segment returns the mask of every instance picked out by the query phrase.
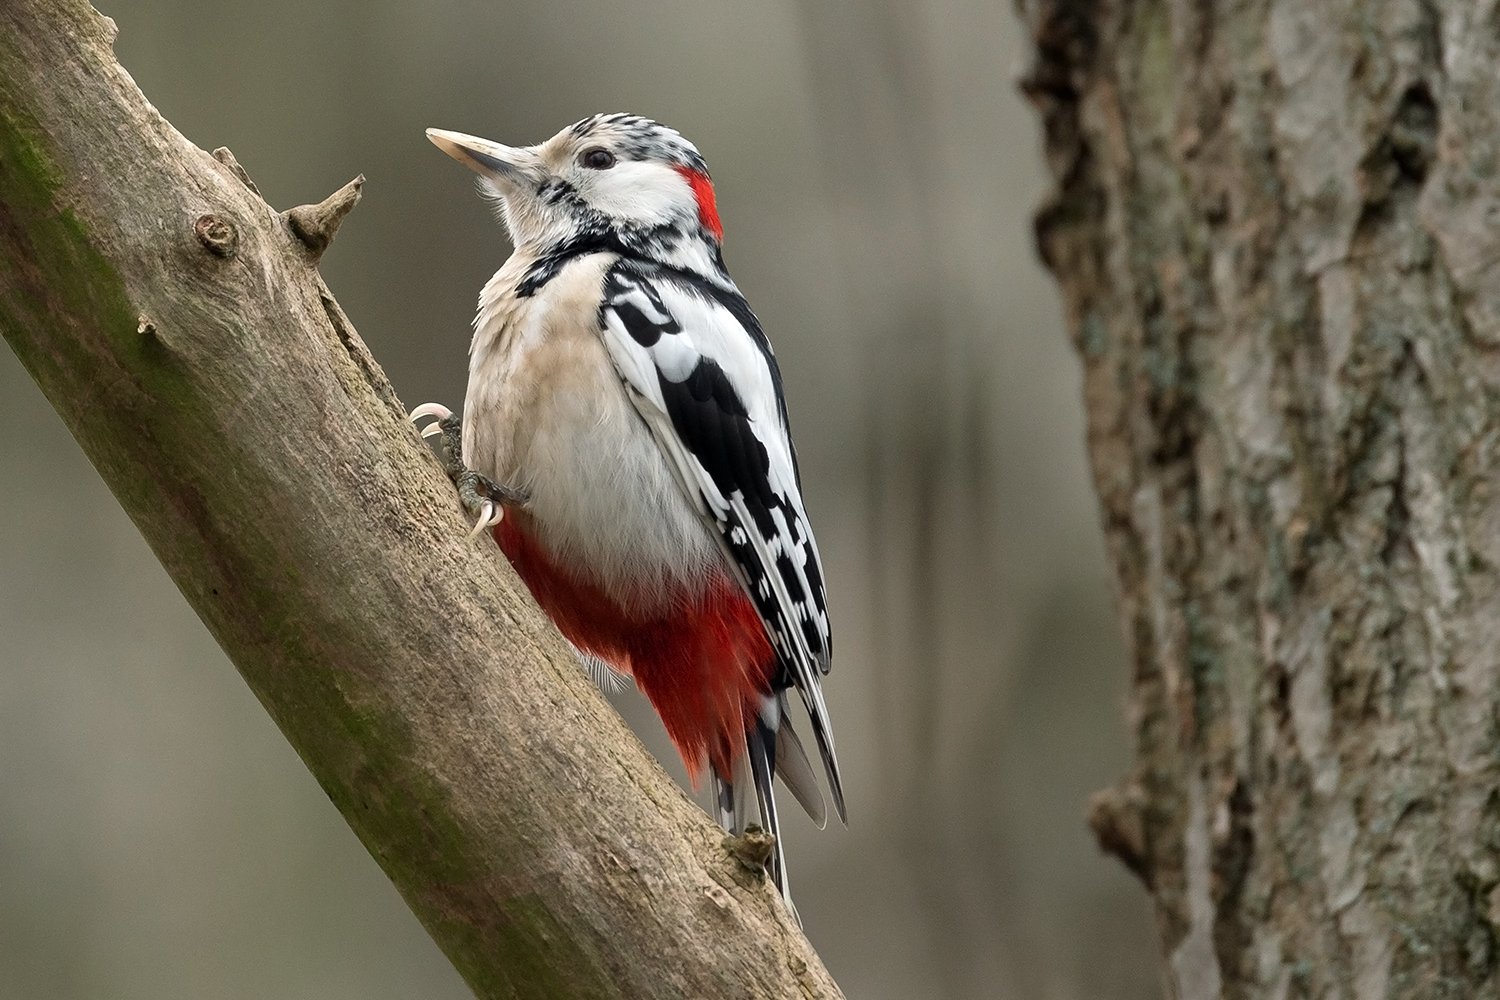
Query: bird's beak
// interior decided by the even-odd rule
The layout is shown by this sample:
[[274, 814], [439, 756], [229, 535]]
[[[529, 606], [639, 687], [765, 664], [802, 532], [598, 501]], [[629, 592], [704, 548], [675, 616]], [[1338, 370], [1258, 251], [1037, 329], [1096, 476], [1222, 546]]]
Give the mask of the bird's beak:
[[534, 187], [545, 171], [540, 156], [531, 148], [507, 146], [467, 134], [439, 129], [426, 129], [426, 135], [438, 148], [483, 177], [495, 183], [503, 193], [519, 187]]

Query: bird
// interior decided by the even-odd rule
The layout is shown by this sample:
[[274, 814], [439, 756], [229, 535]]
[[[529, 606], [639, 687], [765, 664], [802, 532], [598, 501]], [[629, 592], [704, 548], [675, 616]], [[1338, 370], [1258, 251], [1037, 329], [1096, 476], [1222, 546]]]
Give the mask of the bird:
[[469, 378], [461, 419], [439, 403], [418, 406], [411, 418], [437, 417], [421, 433], [445, 436], [448, 466], [466, 507], [477, 516], [473, 538], [488, 530], [532, 594], [601, 685], [631, 679], [656, 709], [694, 784], [711, 775], [718, 821], [733, 835], [759, 826], [773, 838], [765, 867], [794, 918], [773, 784], [777, 776], [821, 829], [828, 811], [806, 751], [792, 726], [791, 696], [805, 708], [835, 811], [847, 825], [844, 793], [822, 681], [831, 668], [832, 641], [823, 566], [805, 507], [780, 371], [766, 333], [724, 265], [722, 224], [704, 157], [680, 132], [647, 118], [603, 113], [578, 121], [536, 146], [509, 146], [460, 132], [428, 128], [429, 141], [471, 170], [509, 235], [514, 252], [481, 290], [469, 355]]

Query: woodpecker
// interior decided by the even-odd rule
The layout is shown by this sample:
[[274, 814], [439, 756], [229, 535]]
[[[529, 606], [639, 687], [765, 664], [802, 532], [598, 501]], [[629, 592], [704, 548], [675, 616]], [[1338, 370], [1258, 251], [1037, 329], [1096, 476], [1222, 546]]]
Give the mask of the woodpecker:
[[437, 403], [416, 408], [412, 418], [439, 417], [422, 433], [448, 437], [449, 469], [481, 532], [489, 529], [529, 590], [599, 681], [630, 677], [657, 710], [696, 787], [706, 768], [714, 781], [719, 821], [733, 834], [748, 828], [751, 789], [761, 824], [775, 839], [767, 868], [789, 908], [791, 902], [772, 783], [777, 775], [820, 828], [827, 806], [787, 710], [793, 689], [806, 710], [836, 812], [846, 822], [844, 795], [821, 680], [831, 667], [831, 635], [822, 565], [804, 505], [778, 365], [763, 329], [726, 269], [714, 189], [698, 148], [673, 129], [639, 116], [608, 114], [585, 118], [537, 146], [511, 147], [458, 132], [430, 129], [426, 135], [440, 149], [474, 171], [509, 234], [515, 252], [482, 289], [470, 351], [469, 382], [461, 421]]

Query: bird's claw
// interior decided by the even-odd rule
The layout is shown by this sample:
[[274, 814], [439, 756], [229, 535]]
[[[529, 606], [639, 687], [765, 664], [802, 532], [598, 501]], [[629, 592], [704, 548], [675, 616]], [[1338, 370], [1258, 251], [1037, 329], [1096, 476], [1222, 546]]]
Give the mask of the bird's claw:
[[[434, 437], [443, 433], [443, 421], [453, 418], [454, 414], [447, 407], [437, 403], [427, 403], [419, 406], [410, 413], [409, 420], [418, 427], [419, 433], [424, 439]], [[425, 427], [420, 427], [420, 421], [427, 417], [431, 417], [435, 420]]]
[[[461, 418], [444, 405], [436, 403], [426, 403], [415, 408], [409, 415], [410, 421], [418, 427], [419, 434], [425, 439], [441, 435], [441, 458], [446, 474], [455, 482], [466, 469], [462, 462], [462, 429]], [[423, 428], [419, 422], [426, 417], [435, 418], [433, 422]]]
[[472, 543], [486, 530], [492, 528], [502, 520], [503, 514], [503, 508], [491, 501], [484, 501], [481, 506], [478, 519], [467, 536], [467, 541]]
[[[468, 537], [471, 542], [486, 530], [498, 524], [503, 517], [504, 506], [525, 506], [530, 496], [524, 491], [502, 485], [465, 466], [462, 460], [462, 419], [442, 404], [428, 403], [419, 406], [412, 411], [409, 418], [424, 439], [441, 435], [442, 460], [445, 471], [457, 488], [461, 503], [477, 520]], [[419, 422], [426, 417], [436, 418], [423, 428]]]
[[[433, 417], [440, 420], [452, 415], [452, 411], [441, 403], [424, 403], [413, 409], [409, 415], [409, 420], [415, 424], [423, 417]], [[427, 432], [423, 431], [425, 437]]]

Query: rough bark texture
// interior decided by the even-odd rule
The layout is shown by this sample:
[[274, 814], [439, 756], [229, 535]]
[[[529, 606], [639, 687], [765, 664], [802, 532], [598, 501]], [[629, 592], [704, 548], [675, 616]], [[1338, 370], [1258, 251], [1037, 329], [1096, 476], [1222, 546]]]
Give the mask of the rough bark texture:
[[1090, 449], [1134, 672], [1135, 769], [1091, 805], [1100, 841], [1141, 875], [1155, 898], [1168, 980], [1177, 997], [1496, 997], [1500, 911], [1500, 738], [1500, 498], [1495, 463], [1500, 411], [1500, 8], [1472, 0], [1020, 0], [1039, 55], [1024, 85], [1043, 114], [1056, 193], [1036, 218], [1041, 253], [1060, 281], [1071, 331], [1084, 363]]
[[410, 426], [391, 388], [313, 267], [359, 193], [357, 181], [322, 204], [277, 215], [226, 150], [213, 157], [184, 140], [145, 100], [110, 52], [114, 26], [79, 0], [9, 0], [0, 7], [0, 328], [185, 594], [357, 834], [480, 997], [837, 997], [839, 992], [764, 880], [725, 853], [721, 832], [671, 783], [589, 682], [490, 542], [469, 546], [453, 490]]

